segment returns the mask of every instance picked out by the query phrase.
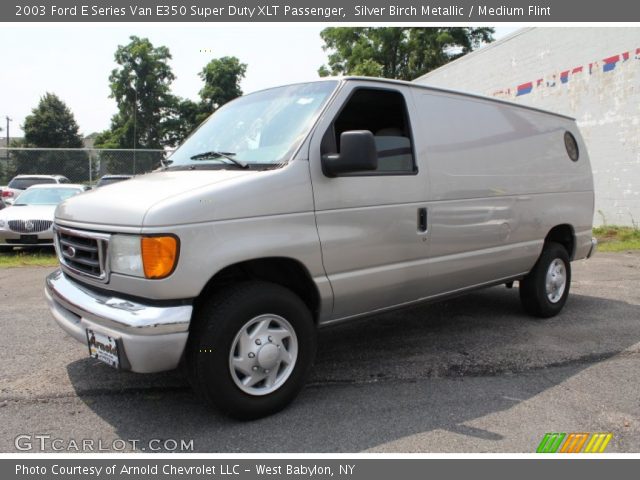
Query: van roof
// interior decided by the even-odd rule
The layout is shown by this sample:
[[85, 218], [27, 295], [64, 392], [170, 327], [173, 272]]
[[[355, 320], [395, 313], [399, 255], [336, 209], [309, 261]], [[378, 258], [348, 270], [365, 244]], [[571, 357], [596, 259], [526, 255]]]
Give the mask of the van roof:
[[[574, 117], [547, 110], [521, 104], [506, 100], [494, 98], [478, 94], [457, 90], [420, 84], [415, 82], [374, 77], [358, 76], [348, 76], [334, 77], [330, 76], [306, 82], [298, 82], [290, 85], [298, 85], [306, 83], [314, 83], [331, 80], [340, 82], [359, 81], [363, 81], [401, 85], [431, 91], [462, 96], [519, 108], [574, 121]], [[280, 86], [276, 86], [260, 90], [258, 91], [264, 91], [279, 87]], [[288, 85], [279, 85], [283, 87]]]

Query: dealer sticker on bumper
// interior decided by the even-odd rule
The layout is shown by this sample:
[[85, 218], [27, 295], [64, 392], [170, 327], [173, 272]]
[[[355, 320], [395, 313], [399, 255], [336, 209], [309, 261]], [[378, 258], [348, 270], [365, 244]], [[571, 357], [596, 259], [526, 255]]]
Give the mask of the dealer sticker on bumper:
[[115, 338], [86, 328], [86, 333], [90, 356], [99, 360], [115, 368], [119, 368], [119, 355], [117, 342]]

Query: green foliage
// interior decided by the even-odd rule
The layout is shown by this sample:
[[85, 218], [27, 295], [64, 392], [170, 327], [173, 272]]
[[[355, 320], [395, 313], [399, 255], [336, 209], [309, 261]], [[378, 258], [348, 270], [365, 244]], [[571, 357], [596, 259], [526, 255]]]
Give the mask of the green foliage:
[[192, 131], [221, 106], [237, 97], [242, 95], [240, 83], [245, 74], [247, 65], [242, 63], [235, 57], [224, 57], [216, 59], [212, 59], [199, 74], [200, 78], [204, 81], [204, 87], [199, 91], [200, 101], [196, 102], [189, 99], [174, 97], [174, 101], [165, 120], [166, 141], [168, 145], [176, 145], [182, 142]]
[[25, 146], [48, 148], [81, 148], [83, 144], [78, 126], [73, 115], [65, 103], [52, 93], [46, 93], [40, 100], [38, 104], [26, 118], [23, 126]]
[[[113, 116], [110, 129], [100, 133], [95, 140], [95, 147], [107, 149], [121, 148], [126, 149], [156, 149], [176, 145], [186, 138], [199, 124], [224, 103], [242, 94], [240, 83], [245, 74], [247, 66], [234, 57], [225, 57], [211, 60], [199, 74], [204, 83], [198, 102], [174, 96], [171, 92], [171, 84], [175, 77], [168, 62], [172, 57], [167, 47], [154, 47], [148, 39], [131, 36], [129, 45], [119, 46], [115, 54], [115, 60], [119, 67], [113, 70], [110, 77], [111, 96], [118, 103], [118, 113]], [[106, 161], [110, 172], [131, 172], [131, 164], [118, 155], [101, 154], [101, 160]], [[147, 164], [143, 162], [134, 169], [139, 171]]]
[[204, 112], [212, 113], [221, 106], [237, 97], [242, 95], [242, 91], [240, 87], [240, 82], [245, 76], [247, 65], [242, 63], [235, 57], [223, 57], [216, 59], [212, 59], [199, 74], [200, 78], [204, 81], [205, 85], [199, 92]]
[[593, 233], [599, 241], [598, 250], [604, 252], [613, 252], [631, 250], [640, 250], [640, 229], [635, 227], [609, 226], [605, 226], [594, 228]]
[[199, 74], [200, 78], [204, 81], [204, 87], [199, 91], [200, 99], [199, 103], [189, 99], [175, 98], [172, 106], [169, 110], [169, 114], [165, 120], [166, 140], [168, 145], [176, 145], [183, 141], [191, 132], [218, 108], [242, 94], [240, 83], [245, 74], [247, 65], [242, 63], [235, 57], [222, 57], [210, 61]]
[[472, 27], [329, 27], [320, 32], [324, 43], [323, 49], [328, 52], [328, 66], [323, 66], [318, 70], [319, 76], [338, 75], [362, 75], [407, 80], [412, 80], [461, 56], [477, 48], [482, 44], [493, 41], [494, 29], [485, 27], [476, 28]]
[[26, 150], [24, 151], [12, 151], [10, 156], [11, 158], [9, 170], [10, 172], [9, 178], [21, 174], [45, 174], [54, 175], [58, 174], [65, 175], [72, 183], [81, 183], [86, 181], [89, 177], [89, 157], [85, 150], [74, 150], [70, 151], [66, 150]]
[[[23, 142], [12, 142], [13, 147], [49, 148], [83, 148], [83, 141], [77, 123], [72, 113], [65, 103], [54, 94], [46, 93], [40, 100], [38, 104], [26, 118], [23, 126], [24, 138]], [[82, 181], [89, 177], [89, 160], [85, 151], [77, 151], [27, 150], [12, 152], [8, 170], [11, 177], [20, 174], [64, 174], [72, 181]]]
[[129, 44], [118, 46], [114, 57], [118, 67], [112, 71], [110, 78], [111, 98], [115, 98], [119, 111], [113, 116], [110, 130], [101, 133], [96, 140], [96, 146], [104, 148], [160, 148], [166, 144], [164, 122], [175, 102], [175, 98], [171, 95], [170, 86], [175, 77], [168, 62], [172, 57], [167, 47], [154, 47], [148, 39], [131, 36]]
[[52, 267], [58, 265], [58, 259], [54, 252], [50, 249], [41, 248], [43, 249], [29, 250], [16, 250], [0, 252], [0, 268], [31, 267]]
[[170, 110], [170, 115], [165, 119], [166, 139], [168, 145], [176, 145], [183, 141], [201, 122], [202, 109], [202, 105], [189, 99], [183, 99], [176, 96], [175, 101]]

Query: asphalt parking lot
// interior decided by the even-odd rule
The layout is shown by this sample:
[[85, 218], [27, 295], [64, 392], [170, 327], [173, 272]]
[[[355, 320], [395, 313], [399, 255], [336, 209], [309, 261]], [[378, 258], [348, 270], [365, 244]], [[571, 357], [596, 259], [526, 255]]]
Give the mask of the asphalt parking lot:
[[[74, 453], [71, 440], [94, 440], [94, 448], [121, 448], [120, 438], [129, 450], [134, 440], [138, 449], [161, 448], [165, 440], [192, 441], [194, 452], [533, 452], [546, 432], [613, 432], [607, 452], [640, 452], [640, 253], [598, 254], [593, 259], [574, 263], [573, 291], [562, 315], [544, 321], [525, 316], [520, 309], [517, 290], [497, 287], [446, 302], [413, 308], [322, 330], [318, 355], [311, 381], [293, 405], [275, 416], [252, 422], [236, 422], [208, 409], [196, 398], [179, 372], [153, 375], [123, 374], [87, 357], [87, 349], [64, 334], [49, 316], [42, 293], [44, 277], [52, 268], [0, 269], [0, 452], [16, 452], [15, 439], [18, 435], [46, 435], [63, 440], [56, 445]], [[33, 451], [39, 451], [39, 442], [33, 441]]]

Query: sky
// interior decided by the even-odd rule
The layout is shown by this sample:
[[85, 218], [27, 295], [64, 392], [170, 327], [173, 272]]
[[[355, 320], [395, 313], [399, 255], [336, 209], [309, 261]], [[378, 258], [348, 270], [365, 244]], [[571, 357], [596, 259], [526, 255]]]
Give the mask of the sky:
[[[149, 38], [154, 46], [167, 45], [173, 57], [170, 64], [177, 78], [172, 85], [172, 93], [195, 100], [203, 84], [197, 74], [213, 58], [234, 55], [249, 66], [241, 86], [245, 93], [279, 85], [317, 79], [317, 69], [327, 61], [319, 32], [328, 25], [291, 26], [275, 25], [204, 25], [182, 26], [154, 25], [65, 25], [51, 26], [4, 24], [0, 30], [0, 125], [3, 129], [0, 136], [6, 136], [6, 115], [13, 119], [10, 125], [10, 137], [23, 135], [20, 125], [46, 92], [55, 93], [66, 103], [73, 113], [83, 136], [109, 128], [111, 116], [117, 111], [115, 101], [109, 97], [108, 77], [115, 64], [113, 58], [117, 46], [126, 44], [130, 35]], [[497, 27], [495, 37], [499, 39], [517, 28]]]

